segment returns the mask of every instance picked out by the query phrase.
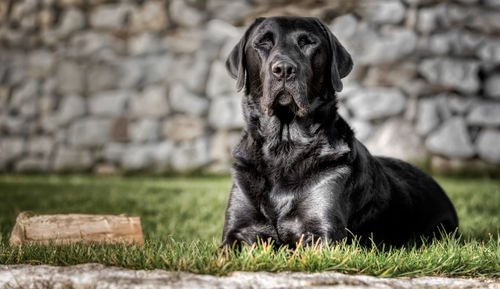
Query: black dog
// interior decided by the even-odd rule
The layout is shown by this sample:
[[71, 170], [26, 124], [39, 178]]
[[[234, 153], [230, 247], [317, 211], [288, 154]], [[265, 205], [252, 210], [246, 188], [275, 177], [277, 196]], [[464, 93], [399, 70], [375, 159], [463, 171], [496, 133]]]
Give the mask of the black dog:
[[431, 177], [421, 170], [400, 160], [372, 156], [354, 136], [349, 126], [336, 112], [336, 91], [342, 91], [342, 80], [352, 69], [352, 58], [326, 26], [314, 18], [274, 17], [256, 19], [228, 57], [226, 65], [232, 76], [237, 79], [238, 91], [245, 87], [243, 106], [246, 124], [241, 141], [234, 150], [233, 185], [227, 209], [223, 237], [223, 246], [239, 245], [243, 242], [249, 244], [270, 238], [278, 245], [294, 246], [302, 239], [302, 244], [310, 244], [313, 240], [332, 241], [355, 235], [392, 245], [399, 245], [419, 236], [433, 237], [441, 231], [452, 232], [459, 226], [455, 209], [443, 190]]

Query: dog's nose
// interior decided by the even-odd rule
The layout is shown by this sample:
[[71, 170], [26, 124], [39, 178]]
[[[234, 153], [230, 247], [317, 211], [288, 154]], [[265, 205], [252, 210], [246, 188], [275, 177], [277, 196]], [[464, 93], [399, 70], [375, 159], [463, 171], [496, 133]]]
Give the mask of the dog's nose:
[[284, 80], [282, 79], [288, 80], [295, 76], [296, 72], [296, 68], [297, 69], [295, 65], [289, 62], [285, 61], [278, 61], [272, 65], [272, 72], [275, 77], [279, 80]]

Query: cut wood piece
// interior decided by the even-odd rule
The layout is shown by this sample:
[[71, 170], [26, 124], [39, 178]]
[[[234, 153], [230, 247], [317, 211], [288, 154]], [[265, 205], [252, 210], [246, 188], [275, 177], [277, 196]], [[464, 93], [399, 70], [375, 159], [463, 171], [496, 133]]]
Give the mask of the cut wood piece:
[[128, 243], [144, 244], [141, 221], [139, 217], [128, 217], [124, 215], [117, 216], [113, 215], [68, 214], [30, 216], [23, 212], [18, 215], [17, 219], [10, 238], [10, 244], [13, 246], [27, 243], [48, 244], [52, 243], [57, 245], [70, 244], [79, 242], [90, 243], [103, 243], [107, 244]]

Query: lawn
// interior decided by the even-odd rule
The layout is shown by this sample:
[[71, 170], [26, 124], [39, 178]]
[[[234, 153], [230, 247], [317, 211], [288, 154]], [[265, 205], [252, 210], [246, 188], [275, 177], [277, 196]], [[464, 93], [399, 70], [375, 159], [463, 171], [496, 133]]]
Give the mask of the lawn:
[[[0, 264], [42, 264], [65, 265], [94, 262], [136, 269], [157, 269], [178, 270], [209, 274], [222, 275], [238, 270], [257, 271], [334, 271], [348, 273], [359, 273], [389, 277], [432, 275], [449, 276], [477, 276], [500, 277], [500, 180], [486, 179], [476, 179], [438, 178], [457, 208], [460, 222], [461, 239], [450, 238], [420, 247], [408, 246], [399, 249], [367, 247], [342, 243], [320, 248], [302, 248], [294, 251], [283, 248], [274, 251], [267, 243], [245, 248], [240, 253], [218, 250], [224, 218], [224, 211], [231, 183], [229, 178], [222, 177], [178, 178], [141, 177], [44, 176], [26, 176], [0, 175]], [[51, 213], [94, 213], [125, 214], [141, 217], [147, 242], [144, 246], [129, 246], [123, 245], [107, 246], [78, 244], [70, 246], [26, 246], [15, 248], [8, 246], [8, 239], [17, 214], [22, 211], [31, 211], [38, 214]]]

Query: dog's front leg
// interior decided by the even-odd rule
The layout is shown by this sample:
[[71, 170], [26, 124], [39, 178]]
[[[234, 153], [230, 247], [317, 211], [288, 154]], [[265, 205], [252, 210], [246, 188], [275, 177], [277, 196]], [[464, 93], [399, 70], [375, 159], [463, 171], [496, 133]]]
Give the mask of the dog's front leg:
[[232, 246], [240, 247], [243, 243], [250, 244], [256, 243], [260, 239], [265, 241], [271, 239], [276, 242], [278, 239], [277, 234], [274, 228], [271, 224], [242, 191], [242, 190], [235, 185], [233, 185], [226, 213], [226, 217], [223, 234], [223, 238], [221, 247], [234, 247]]

